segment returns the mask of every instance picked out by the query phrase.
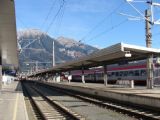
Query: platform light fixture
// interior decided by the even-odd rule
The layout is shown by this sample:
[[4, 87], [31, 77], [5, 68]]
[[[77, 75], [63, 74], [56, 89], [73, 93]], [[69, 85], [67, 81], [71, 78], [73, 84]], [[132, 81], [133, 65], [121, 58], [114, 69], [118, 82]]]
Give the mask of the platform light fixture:
[[130, 51], [125, 51], [125, 57], [128, 57], [126, 58], [131, 57], [132, 57], [132, 53], [131, 55]]
[[160, 57], [159, 55], [156, 59], [156, 63], [159, 64], [160, 64]]

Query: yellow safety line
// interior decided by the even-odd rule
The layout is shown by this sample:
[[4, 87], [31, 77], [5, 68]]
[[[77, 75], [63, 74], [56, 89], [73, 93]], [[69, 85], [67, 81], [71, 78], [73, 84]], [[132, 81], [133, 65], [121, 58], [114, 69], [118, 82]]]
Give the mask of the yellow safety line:
[[17, 114], [18, 101], [19, 97], [19, 93], [17, 93], [15, 105], [14, 110], [13, 119], [11, 120], [16, 120]]

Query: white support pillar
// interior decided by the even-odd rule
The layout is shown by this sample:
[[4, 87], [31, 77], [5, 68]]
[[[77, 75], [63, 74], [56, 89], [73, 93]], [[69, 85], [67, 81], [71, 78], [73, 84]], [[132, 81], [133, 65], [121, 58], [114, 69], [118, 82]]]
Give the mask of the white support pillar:
[[153, 89], [153, 55], [151, 54], [152, 55], [148, 55], [147, 64], [147, 89]]
[[57, 73], [56, 78], [56, 83], [62, 82], [61, 81], [61, 74], [59, 73]]
[[57, 83], [58, 73], [55, 73], [54, 80], [55, 78], [55, 83]]
[[84, 67], [82, 65], [82, 76], [81, 74], [82, 79], [82, 83], [85, 83], [85, 79], [84, 72]]
[[107, 66], [106, 65], [102, 66], [104, 67], [104, 84], [106, 87], [108, 83], [107, 70]]
[[62, 81], [61, 74], [60, 72], [59, 74], [59, 82], [61, 82]]
[[70, 85], [72, 78], [71, 71], [67, 72], [69, 73], [68, 76], [68, 81]]
[[130, 88], [134, 88], [134, 80], [130, 80]]

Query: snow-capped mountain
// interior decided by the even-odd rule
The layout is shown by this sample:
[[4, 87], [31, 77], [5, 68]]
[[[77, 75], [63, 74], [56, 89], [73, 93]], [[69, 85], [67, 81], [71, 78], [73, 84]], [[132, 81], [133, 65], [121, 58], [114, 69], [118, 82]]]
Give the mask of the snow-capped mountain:
[[39, 66], [38, 67], [37, 69], [47, 68], [52, 67], [53, 53], [53, 43], [54, 41], [55, 60], [55, 62], [58, 64], [67, 61], [75, 59], [78, 59], [78, 57], [81, 57], [89, 54], [93, 52], [94, 51], [98, 50], [97, 48], [87, 45], [81, 43], [69, 38], [61, 37], [55, 39], [51, 37], [45, 33], [39, 30], [35, 29], [30, 29], [28, 30], [19, 31], [17, 35], [18, 41], [18, 46], [20, 50], [19, 53], [19, 59], [20, 67], [22, 71], [34, 69], [36, 69], [35, 67]]

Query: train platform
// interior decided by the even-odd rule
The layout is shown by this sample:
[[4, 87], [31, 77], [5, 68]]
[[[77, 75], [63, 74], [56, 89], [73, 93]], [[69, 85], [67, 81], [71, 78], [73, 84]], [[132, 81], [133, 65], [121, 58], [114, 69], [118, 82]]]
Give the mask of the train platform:
[[116, 100], [123, 102], [127, 102], [128, 103], [140, 105], [151, 108], [155, 109], [156, 108], [160, 109], [160, 88], [148, 89], [145, 88], [147, 87], [137, 87], [133, 88], [125, 87], [117, 85], [109, 85], [105, 86], [102, 84], [84, 83], [86, 84], [80, 83], [76, 83], [70, 82], [72, 83], [44, 83], [49, 85], [57, 87], [71, 90], [81, 92], [92, 95], [94, 95], [111, 99]]
[[89, 83], [84, 83], [86, 84], [82, 83], [73, 82], [71, 83], [60, 83], [58, 84], [62, 84], [74, 86], [86, 88], [90, 88], [100, 90], [109, 91], [119, 93], [128, 94], [142, 96], [149, 97], [160, 98], [160, 87], [156, 87], [153, 89], [148, 89], [144, 86], [135, 86], [135, 88], [129, 88], [129, 86], [125, 85], [127, 86], [123, 85], [113, 85], [109, 84], [106, 86], [103, 85], [105, 84]]
[[127, 86], [123, 85], [113, 85], [109, 84], [106, 86], [104, 86], [104, 84], [87, 83], [83, 84], [84, 83], [78, 83], [75, 82], [71, 83], [62, 83], [67, 85], [68, 84], [72, 86], [77, 86], [86, 88], [90, 88], [100, 90], [109, 91], [113, 92], [126, 94], [137, 95], [141, 96], [150, 97], [160, 98], [160, 87], [156, 87], [153, 89], [148, 89], [144, 86], [135, 86], [135, 88], [129, 88], [129, 86], [125, 85]]
[[21, 84], [17, 81], [12, 81], [12, 82], [8, 84], [2, 85], [2, 90], [0, 92], [0, 120], [28, 120], [28, 116], [25, 104], [24, 97], [22, 91]]

